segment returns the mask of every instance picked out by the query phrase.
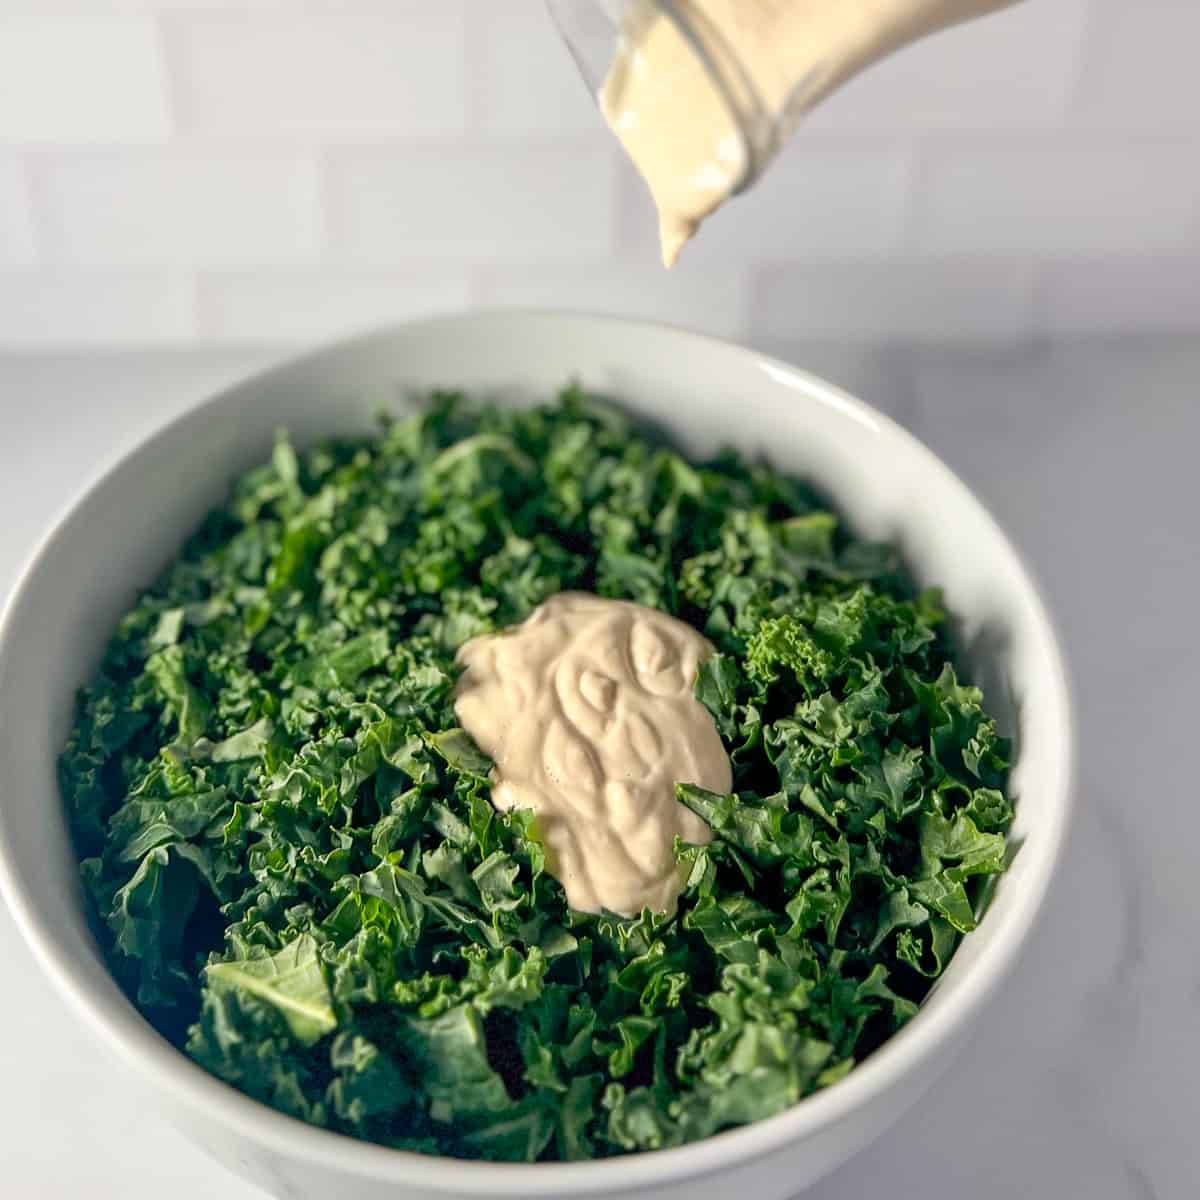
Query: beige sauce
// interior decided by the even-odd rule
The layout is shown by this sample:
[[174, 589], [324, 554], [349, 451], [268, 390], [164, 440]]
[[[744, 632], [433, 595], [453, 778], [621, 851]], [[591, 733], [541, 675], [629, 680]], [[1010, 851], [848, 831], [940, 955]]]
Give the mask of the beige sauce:
[[[1011, 4], [1015, 0], [676, 0], [675, 9], [715, 63], [740, 110], [755, 109], [763, 113], [762, 133], [754, 139], [759, 160], [772, 154], [796, 118], [866, 66], [909, 42], [965, 19]], [[701, 222], [741, 186], [748, 168], [746, 149], [730, 107], [681, 28], [653, 0], [636, 0], [629, 8], [618, 50], [599, 97], [607, 121], [648, 184], [659, 213], [663, 262], [669, 268]]]
[[460, 724], [494, 761], [492, 801], [497, 810], [531, 809], [547, 853], [547, 867], [562, 884], [572, 909], [636, 915], [644, 908], [672, 912], [683, 882], [672, 848], [676, 834], [688, 843], [707, 844], [711, 835], [706, 823], [674, 798], [675, 782], [692, 783], [713, 791], [729, 792], [732, 768], [710, 714], [692, 695], [699, 663], [713, 648], [689, 625], [647, 607], [581, 593], [563, 593], [546, 600], [521, 624], [506, 632], [474, 638], [459, 649], [458, 660], [464, 667], [454, 703]]

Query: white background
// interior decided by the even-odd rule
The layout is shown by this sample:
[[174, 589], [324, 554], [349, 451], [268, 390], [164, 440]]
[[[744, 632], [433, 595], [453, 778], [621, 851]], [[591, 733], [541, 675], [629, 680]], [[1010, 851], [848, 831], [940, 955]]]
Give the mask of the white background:
[[765, 184], [713, 223], [673, 275], [656, 266], [650, 200], [608, 135], [536, 0], [0, 0], [0, 346], [304, 341], [407, 315], [480, 303], [558, 304], [663, 318], [765, 342], [802, 336], [857, 339], [973, 340], [1149, 328], [1200, 330], [1200, 5], [1194, 0], [1034, 0], [906, 51], [853, 83], [817, 112]]

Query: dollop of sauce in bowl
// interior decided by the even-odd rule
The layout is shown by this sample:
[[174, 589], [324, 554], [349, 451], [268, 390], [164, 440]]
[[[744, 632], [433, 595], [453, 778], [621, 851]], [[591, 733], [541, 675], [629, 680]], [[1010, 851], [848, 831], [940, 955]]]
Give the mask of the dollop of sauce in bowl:
[[550, 597], [514, 629], [470, 639], [456, 656], [464, 669], [454, 697], [458, 721], [494, 763], [491, 798], [497, 810], [531, 809], [547, 855], [547, 869], [562, 883], [571, 908], [632, 916], [644, 909], [672, 912], [684, 880], [673, 850], [675, 835], [692, 844], [706, 844], [712, 836], [706, 823], [675, 798], [675, 783], [684, 782], [722, 793], [732, 789], [731, 765], [711, 715], [693, 695], [697, 669], [713, 648], [692, 626], [646, 606], [570, 591]]

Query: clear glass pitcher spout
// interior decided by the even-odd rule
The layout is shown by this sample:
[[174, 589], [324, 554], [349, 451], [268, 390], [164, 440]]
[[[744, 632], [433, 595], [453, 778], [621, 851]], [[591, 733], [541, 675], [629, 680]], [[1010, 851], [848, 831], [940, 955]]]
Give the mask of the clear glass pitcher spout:
[[724, 105], [742, 144], [742, 170], [732, 192], [744, 190], [759, 176], [787, 133], [782, 123], [762, 101], [749, 74], [715, 28], [705, 24], [692, 6], [672, 0], [546, 0], [546, 6], [593, 99], [600, 103], [607, 79], [631, 30], [643, 27], [652, 20], [668, 20], [675, 26]]

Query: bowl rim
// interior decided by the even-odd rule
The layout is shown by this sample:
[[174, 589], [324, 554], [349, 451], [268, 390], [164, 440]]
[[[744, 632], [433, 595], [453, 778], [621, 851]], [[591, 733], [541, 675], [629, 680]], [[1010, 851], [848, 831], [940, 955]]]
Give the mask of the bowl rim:
[[178, 428], [235, 393], [377, 340], [432, 332], [446, 326], [535, 323], [601, 327], [612, 333], [658, 337], [686, 348], [742, 357], [752, 366], [802, 389], [810, 400], [835, 408], [894, 440], [990, 523], [1027, 596], [1036, 637], [1046, 651], [1047, 681], [1062, 717], [1057, 788], [1048, 788], [1039, 801], [1050, 808], [1037, 869], [1023, 883], [1025, 892], [958, 985], [954, 1004], [933, 1012], [925, 1009], [842, 1079], [776, 1115], [678, 1147], [581, 1162], [520, 1164], [472, 1161], [394, 1149], [308, 1124], [249, 1097], [203, 1069], [163, 1038], [115, 986], [102, 995], [64, 946], [17, 873], [2, 805], [0, 809], [0, 891], [27, 946], [68, 1004], [108, 1048], [147, 1081], [171, 1094], [180, 1105], [287, 1159], [378, 1180], [473, 1196], [545, 1197], [654, 1186], [727, 1169], [828, 1128], [954, 1043], [1011, 971], [1041, 911], [1065, 845], [1075, 801], [1076, 725], [1065, 658], [1040, 586], [1025, 559], [983, 501], [926, 444], [881, 411], [815, 374], [744, 345], [667, 323], [560, 309], [499, 307], [468, 310], [394, 323], [281, 359], [205, 397], [130, 444], [68, 500], [22, 563], [0, 614], [0, 679], [16, 616], [54, 544], [97, 492], [149, 444], [177, 436]]

